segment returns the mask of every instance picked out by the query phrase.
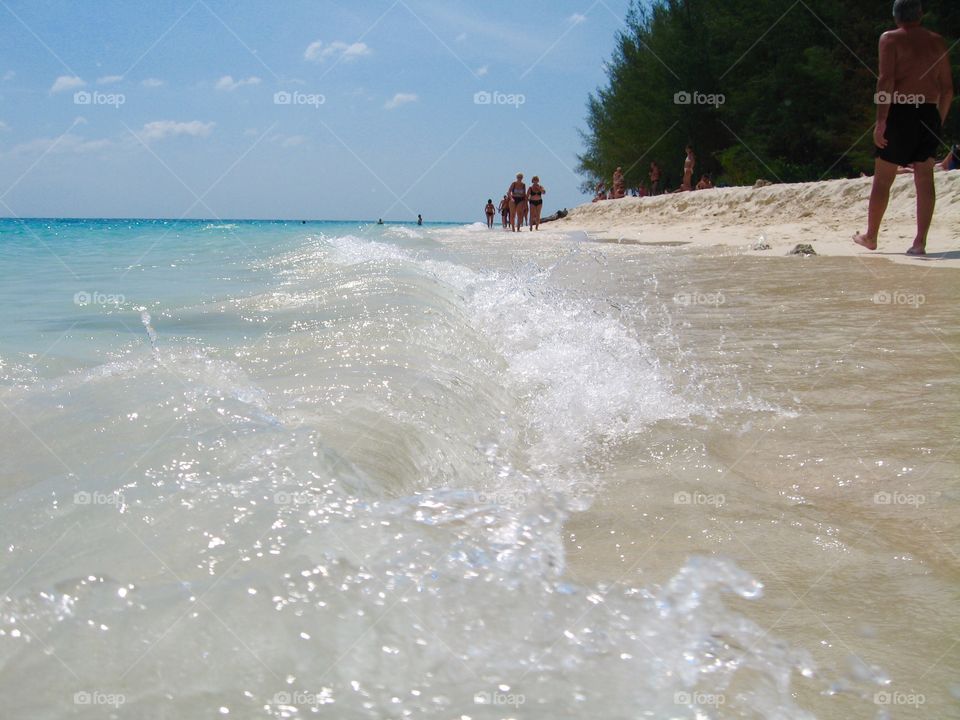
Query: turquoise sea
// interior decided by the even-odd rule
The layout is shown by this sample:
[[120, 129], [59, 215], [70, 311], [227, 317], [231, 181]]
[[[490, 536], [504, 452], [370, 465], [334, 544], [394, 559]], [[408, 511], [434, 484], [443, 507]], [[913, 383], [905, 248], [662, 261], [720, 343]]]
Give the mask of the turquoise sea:
[[732, 251], [616, 245], [554, 230], [520, 235], [463, 224], [121, 220], [1, 220], [0, 248], [0, 716], [14, 718], [598, 718], [814, 718], [957, 717], [957, 597], [957, 287], [950, 274], [850, 259], [749, 258]]

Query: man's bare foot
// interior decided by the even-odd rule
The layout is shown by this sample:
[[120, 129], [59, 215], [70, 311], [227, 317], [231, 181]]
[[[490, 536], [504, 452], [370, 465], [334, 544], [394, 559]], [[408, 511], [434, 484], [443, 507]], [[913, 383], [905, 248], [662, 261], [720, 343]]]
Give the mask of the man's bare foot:
[[925, 247], [916, 245], [915, 245], [906, 251], [906, 255], [913, 256], [926, 256]]
[[865, 234], [855, 234], [853, 237], [853, 241], [857, 244], [862, 246], [869, 250], [873, 251], [877, 249], [877, 243], [875, 239], [871, 239]]

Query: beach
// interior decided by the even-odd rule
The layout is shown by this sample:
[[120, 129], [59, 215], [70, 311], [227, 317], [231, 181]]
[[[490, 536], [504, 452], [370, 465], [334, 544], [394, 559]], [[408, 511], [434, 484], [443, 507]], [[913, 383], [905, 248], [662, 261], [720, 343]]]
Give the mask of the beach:
[[[635, 718], [639, 708], [653, 717], [865, 718], [895, 703], [896, 717], [949, 717], [955, 708], [957, 498], [957, 286], [952, 273], [886, 262], [739, 252], [727, 247], [635, 245], [593, 241], [581, 229], [515, 234], [474, 225], [149, 221], [34, 221], [4, 228], [1, 375], [2, 539], [0, 656], [6, 710], [28, 717], [296, 717], [333, 710], [337, 717]], [[738, 190], [656, 200], [651, 203], [707, 202]], [[652, 243], [675, 239], [664, 221], [641, 236]], [[67, 283], [52, 251], [82, 279]], [[583, 212], [643, 206], [628, 200]]]
[[[700, 247], [730, 247], [747, 254], [778, 256], [789, 252], [798, 244], [811, 244], [818, 255], [866, 258], [874, 255], [901, 263], [942, 268], [960, 268], [960, 172], [937, 172], [938, 203], [926, 259], [919, 260], [904, 255], [915, 237], [916, 197], [912, 175], [901, 175], [895, 183], [877, 252], [870, 252], [852, 242], [853, 233], [864, 230], [872, 179], [866, 178], [793, 184], [778, 184], [757, 188], [723, 188], [646, 198], [625, 198], [579, 206], [551, 229], [582, 230], [598, 241]], [[770, 245], [769, 250], [755, 250], [758, 244]]]

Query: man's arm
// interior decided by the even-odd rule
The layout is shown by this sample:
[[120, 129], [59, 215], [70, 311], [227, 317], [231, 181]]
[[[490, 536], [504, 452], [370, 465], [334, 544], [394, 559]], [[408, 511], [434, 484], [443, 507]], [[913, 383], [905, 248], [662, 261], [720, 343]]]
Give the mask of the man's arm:
[[880, 38], [879, 47], [879, 71], [877, 85], [877, 120], [878, 124], [885, 122], [889, 114], [890, 107], [895, 89], [896, 67], [896, 60], [895, 39], [885, 32]]
[[879, 148], [885, 148], [889, 142], [885, 139], [887, 121], [892, 101], [892, 97], [895, 90], [895, 72], [896, 60], [895, 39], [885, 32], [881, 37], [879, 43], [879, 70], [875, 100], [877, 107], [877, 119], [874, 134], [874, 145]]
[[942, 52], [938, 67], [938, 80], [940, 88], [940, 96], [939, 109], [943, 123], [945, 124], [954, 98], [954, 91], [951, 64], [948, 50], [945, 42], [941, 40]]

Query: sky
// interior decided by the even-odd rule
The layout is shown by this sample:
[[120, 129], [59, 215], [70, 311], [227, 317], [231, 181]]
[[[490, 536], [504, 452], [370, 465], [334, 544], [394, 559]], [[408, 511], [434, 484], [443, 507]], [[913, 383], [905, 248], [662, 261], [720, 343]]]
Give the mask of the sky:
[[86, 217], [385, 220], [480, 221], [487, 198], [499, 201], [517, 172], [539, 176], [546, 189], [545, 214], [585, 202], [576, 170], [588, 95], [606, 82], [605, 69], [630, 0], [552, 0], [548, 3], [460, 0], [92, 0], [0, 0], [0, 189], [0, 217]]

